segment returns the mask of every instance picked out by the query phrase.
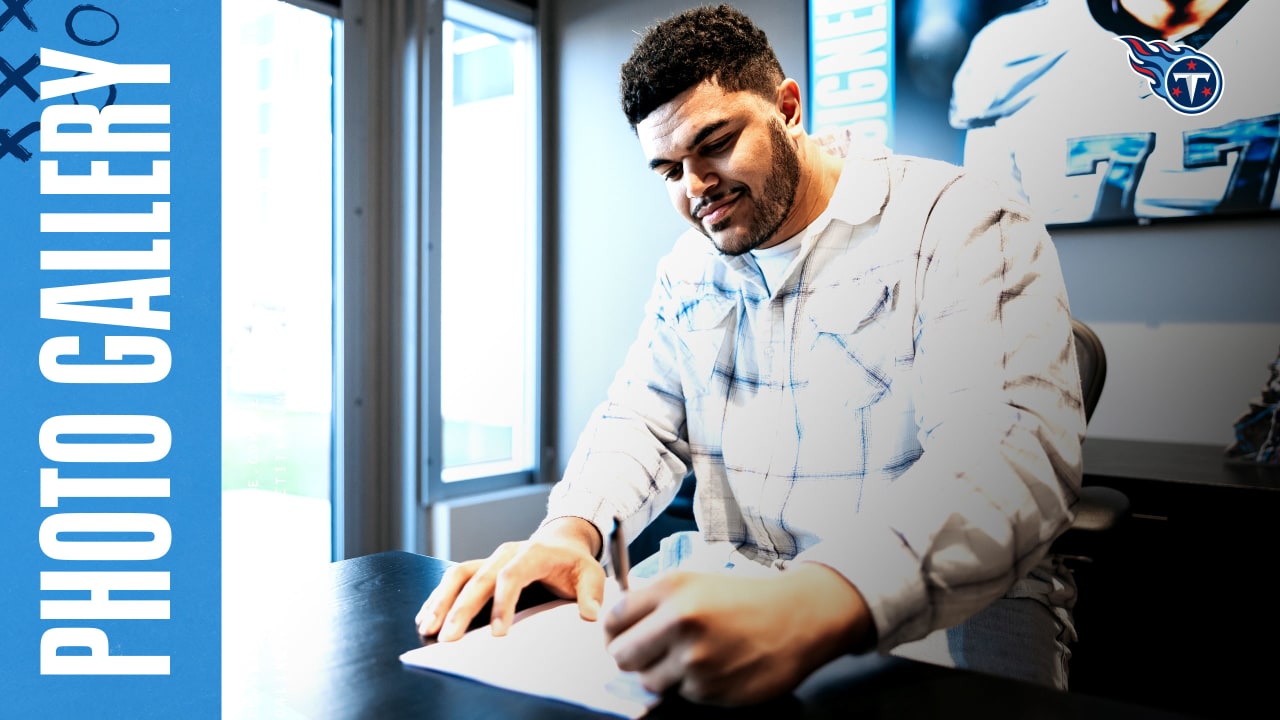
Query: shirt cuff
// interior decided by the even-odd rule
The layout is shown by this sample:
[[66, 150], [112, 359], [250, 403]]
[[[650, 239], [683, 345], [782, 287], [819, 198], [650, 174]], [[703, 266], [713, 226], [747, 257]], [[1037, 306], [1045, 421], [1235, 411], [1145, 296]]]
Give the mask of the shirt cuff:
[[601, 497], [596, 497], [577, 492], [567, 493], [560, 497], [556, 497], [554, 491], [548, 506], [548, 511], [539, 528], [554, 520], [564, 517], [575, 517], [585, 520], [595, 526], [601, 537], [600, 553], [595, 558], [600, 561], [609, 557], [611, 534], [615, 520], [616, 512], [611, 504]]
[[927, 590], [922, 577], [920, 559], [890, 526], [861, 518], [840, 537], [830, 537], [796, 556], [790, 563], [815, 562], [828, 566], [840, 574], [858, 590], [869, 608], [877, 633], [877, 649], [884, 653], [902, 643], [924, 636], [930, 628], [930, 613]]

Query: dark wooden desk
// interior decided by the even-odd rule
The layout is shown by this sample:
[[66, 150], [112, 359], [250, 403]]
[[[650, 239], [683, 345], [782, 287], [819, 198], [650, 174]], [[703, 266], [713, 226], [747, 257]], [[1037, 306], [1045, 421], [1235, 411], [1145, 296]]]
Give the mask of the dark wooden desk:
[[1252, 493], [1280, 493], [1280, 466], [1260, 466], [1226, 462], [1224, 454], [1224, 446], [1215, 445], [1088, 438], [1083, 445], [1085, 482], [1110, 485], [1123, 484], [1146, 488], [1147, 484], [1176, 485], [1212, 492], [1225, 490]]
[[1129, 495], [1133, 514], [1107, 542], [1092, 564], [1076, 569], [1080, 595], [1075, 610], [1079, 641], [1073, 646], [1072, 690], [1209, 717], [1240, 717], [1252, 714], [1251, 708], [1272, 704], [1275, 662], [1245, 660], [1280, 643], [1280, 619], [1269, 589], [1280, 536], [1280, 468], [1226, 463], [1224, 446], [1089, 438], [1084, 443], [1084, 483], [1111, 486]]
[[[241, 633], [226, 648], [225, 664], [234, 670], [252, 666], [252, 672], [232, 672], [224, 689], [224, 716], [240, 719], [357, 718], [388, 720], [399, 718], [592, 718], [610, 717], [561, 703], [517, 694], [462, 679], [404, 667], [397, 656], [420, 643], [411, 619], [431, 589], [439, 582], [447, 562], [405, 552], [387, 552], [334, 563], [311, 582], [298, 584], [292, 598], [279, 598], [264, 612], [259, 630]], [[1060, 693], [1019, 682], [896, 659], [871, 656], [844, 658], [820, 670], [792, 695], [760, 707], [727, 711], [699, 707], [677, 700], [663, 701], [649, 717], [760, 717], [797, 719], [822, 717], [897, 718], [1155, 718], [1172, 716], [1155, 710], [1082, 695]]]

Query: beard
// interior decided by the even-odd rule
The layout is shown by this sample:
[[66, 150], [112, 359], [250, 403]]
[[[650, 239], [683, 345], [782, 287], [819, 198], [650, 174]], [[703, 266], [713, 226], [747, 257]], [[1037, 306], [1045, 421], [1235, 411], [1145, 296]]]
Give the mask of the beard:
[[[754, 215], [741, 242], [718, 242], [712, 233], [718, 233], [728, 228], [734, 218], [730, 216], [706, 228], [698, 221], [697, 228], [711, 240], [720, 253], [730, 256], [739, 256], [759, 247], [772, 238], [777, 232], [786, 218], [793, 204], [800, 175], [798, 156], [785, 130], [778, 121], [774, 120], [770, 123], [771, 170], [759, 197], [754, 197]], [[728, 191], [751, 195], [750, 190], [743, 185]]]

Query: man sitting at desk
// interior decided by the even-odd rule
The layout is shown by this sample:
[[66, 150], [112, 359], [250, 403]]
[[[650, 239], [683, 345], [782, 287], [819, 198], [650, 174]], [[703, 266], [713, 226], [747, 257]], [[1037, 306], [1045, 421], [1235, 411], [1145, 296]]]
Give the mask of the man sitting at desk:
[[651, 168], [665, 184], [675, 209], [692, 224], [662, 261], [640, 333], [551, 496], [547, 518], [529, 540], [500, 546], [489, 558], [455, 565], [425, 603], [416, 620], [423, 635], [455, 640], [491, 596], [493, 633], [507, 632], [519, 592], [536, 580], [577, 603], [584, 619], [596, 620], [602, 599], [604, 539], [620, 515], [631, 539], [671, 501], [689, 467], [696, 473], [697, 535], [676, 535], [635, 572], [657, 571], [604, 618], [610, 652], [623, 670], [637, 670], [650, 690], [676, 689], [693, 700], [729, 704], [753, 702], [787, 692], [819, 666], [844, 653], [875, 649], [1064, 686], [1073, 584], [1046, 550], [1071, 521], [1070, 506], [1080, 485], [1084, 421], [1064, 284], [1051, 239], [1023, 205], [998, 193], [996, 184], [940, 162], [890, 155], [882, 146], [823, 144], [804, 132], [800, 87], [785, 76], [764, 34], [737, 10], [723, 6], [684, 12], [647, 30], [621, 71], [622, 105]]

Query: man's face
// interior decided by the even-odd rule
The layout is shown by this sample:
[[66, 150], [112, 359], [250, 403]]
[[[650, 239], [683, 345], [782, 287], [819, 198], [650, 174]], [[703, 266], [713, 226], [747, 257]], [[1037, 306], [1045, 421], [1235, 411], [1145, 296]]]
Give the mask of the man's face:
[[654, 111], [637, 125], [637, 133], [651, 169], [664, 178], [673, 206], [726, 255], [736, 255], [780, 242], [790, 236], [779, 234], [791, 212], [800, 175], [799, 164], [792, 138], [788, 135], [772, 102], [748, 91], [726, 93], [716, 84], [704, 81]]

